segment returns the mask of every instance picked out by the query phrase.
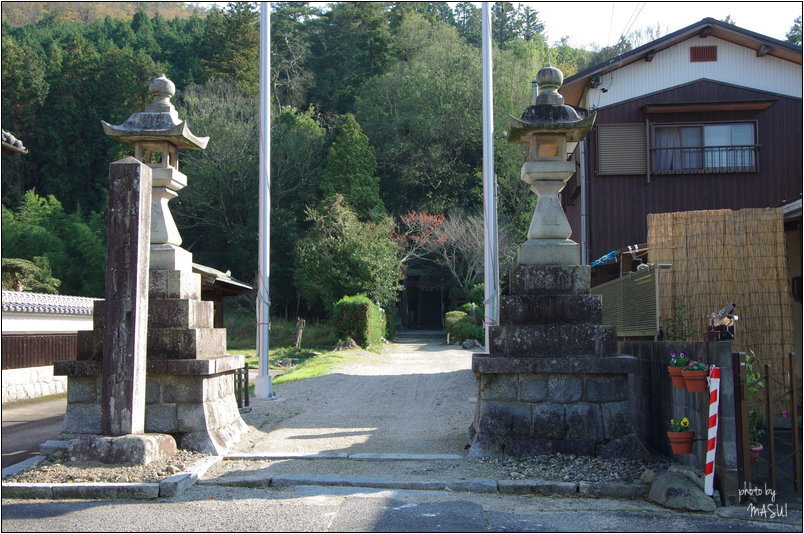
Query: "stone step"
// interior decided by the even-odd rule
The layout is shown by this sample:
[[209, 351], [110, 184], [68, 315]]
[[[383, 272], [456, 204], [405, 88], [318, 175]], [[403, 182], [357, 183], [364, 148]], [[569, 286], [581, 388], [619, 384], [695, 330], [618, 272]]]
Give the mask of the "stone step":
[[505, 325], [489, 328], [491, 356], [536, 357], [587, 356], [613, 356], [617, 350], [616, 330], [615, 326], [586, 323], [578, 324], [514, 325]]
[[541, 266], [537, 265], [518, 265], [510, 268], [509, 295], [586, 295], [590, 294], [591, 267], [587, 265], [566, 266], [556, 265]]
[[[152, 328], [148, 330], [147, 351], [149, 360], [184, 359], [205, 359], [219, 357], [226, 353], [226, 328]], [[102, 360], [104, 329], [97, 329], [90, 331], [78, 331], [77, 347], [77, 360]]]
[[505, 325], [518, 325], [564, 323], [572, 324], [587, 323], [600, 324], [602, 320], [602, 298], [597, 295], [510, 295], [501, 297], [500, 306], [500, 324]]

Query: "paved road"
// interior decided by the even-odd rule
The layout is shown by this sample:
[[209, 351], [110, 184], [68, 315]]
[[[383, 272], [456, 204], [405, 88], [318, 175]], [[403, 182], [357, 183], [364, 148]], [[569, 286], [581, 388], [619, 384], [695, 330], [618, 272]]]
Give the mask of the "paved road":
[[178, 498], [152, 502], [130, 501], [2, 501], [2, 532], [80, 531], [111, 532], [151, 532], [206, 531], [261, 532], [269, 531], [296, 532], [587, 532], [801, 532], [801, 514], [797, 511], [798, 526], [764, 519], [750, 521], [747, 510], [727, 510], [733, 517], [721, 517], [709, 514], [685, 514], [662, 509], [640, 501], [511, 496], [423, 491], [379, 491], [356, 488], [329, 488], [302, 486], [291, 489], [233, 488], [194, 486]]
[[38, 454], [40, 444], [51, 439], [57, 439], [62, 429], [66, 405], [66, 395], [39, 400], [23, 401], [2, 404], [2, 468], [8, 467]]

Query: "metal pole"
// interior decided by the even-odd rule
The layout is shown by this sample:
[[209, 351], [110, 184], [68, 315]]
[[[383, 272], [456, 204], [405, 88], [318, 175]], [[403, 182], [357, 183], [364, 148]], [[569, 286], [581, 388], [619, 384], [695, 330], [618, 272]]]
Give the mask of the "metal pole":
[[270, 399], [275, 398], [269, 373], [268, 358], [269, 352], [270, 312], [269, 279], [270, 259], [270, 84], [270, 2], [260, 2], [260, 84], [259, 101], [260, 123], [259, 168], [259, 234], [257, 316], [257, 352], [259, 364], [259, 370], [255, 385], [254, 399]]
[[482, 56], [483, 90], [482, 106], [483, 110], [483, 180], [484, 202], [484, 245], [485, 275], [484, 279], [485, 291], [485, 318], [484, 322], [486, 351], [489, 351], [490, 344], [489, 335], [489, 326], [497, 325], [499, 320], [499, 291], [496, 192], [496, 181], [494, 173], [493, 132], [493, 100], [491, 28], [490, 2], [482, 2]]

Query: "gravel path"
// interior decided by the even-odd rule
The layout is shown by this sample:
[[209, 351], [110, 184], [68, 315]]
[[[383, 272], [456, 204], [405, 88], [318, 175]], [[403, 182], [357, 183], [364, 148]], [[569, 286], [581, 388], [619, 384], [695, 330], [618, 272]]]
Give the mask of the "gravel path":
[[253, 429], [231, 452], [283, 452], [302, 453], [335, 452], [361, 453], [369, 452], [412, 453], [463, 453], [468, 440], [467, 432], [473, 416], [476, 396], [476, 383], [471, 370], [471, 351], [422, 342], [408, 342], [391, 345], [380, 355], [366, 353], [360, 360], [343, 365], [330, 375], [274, 386], [278, 400], [254, 400], [252, 413], [244, 414], [244, 419]]

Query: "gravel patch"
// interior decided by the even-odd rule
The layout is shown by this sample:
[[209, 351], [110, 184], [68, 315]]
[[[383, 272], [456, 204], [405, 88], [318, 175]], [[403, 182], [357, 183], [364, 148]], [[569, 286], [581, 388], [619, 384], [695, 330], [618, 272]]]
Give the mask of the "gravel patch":
[[64, 454], [45, 457], [31, 468], [4, 479], [3, 482], [27, 483], [92, 483], [96, 482], [119, 483], [157, 483], [165, 478], [184, 471], [207, 455], [181, 450], [174, 456], [168, 459], [152, 462], [146, 465], [114, 466], [97, 462], [71, 462], [66, 459]]
[[627, 459], [608, 459], [557, 453], [553, 455], [544, 455], [521, 459], [505, 457], [497, 458], [482, 458], [475, 461], [492, 469], [500, 474], [499, 479], [519, 480], [526, 479], [538, 479], [569, 482], [639, 482], [645, 471], [659, 472], [667, 469], [672, 462], [659, 462], [647, 464], [639, 461]]

